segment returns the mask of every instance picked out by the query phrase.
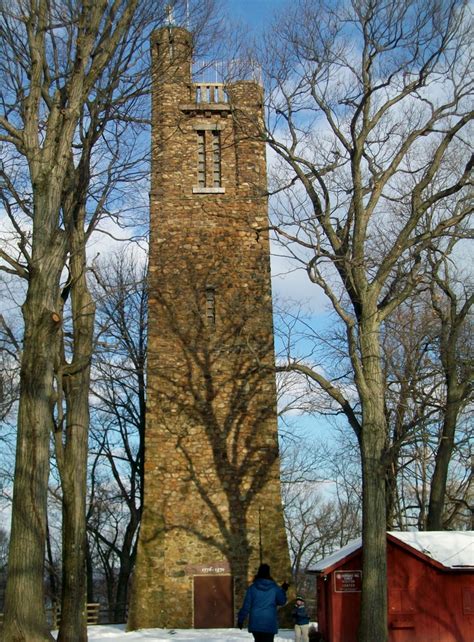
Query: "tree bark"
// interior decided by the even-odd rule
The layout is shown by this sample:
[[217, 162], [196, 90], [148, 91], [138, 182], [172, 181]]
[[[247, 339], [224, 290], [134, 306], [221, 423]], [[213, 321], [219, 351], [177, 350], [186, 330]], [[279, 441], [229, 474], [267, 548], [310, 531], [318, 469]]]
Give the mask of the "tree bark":
[[433, 531], [444, 530], [443, 518], [445, 505], [448, 471], [454, 447], [454, 442], [457, 419], [462, 402], [456, 397], [448, 385], [448, 393], [440, 443], [436, 455], [434, 472], [432, 476], [427, 519], [427, 531]]
[[114, 622], [119, 623], [126, 622], [126, 617], [130, 579], [134, 566], [136, 555], [136, 537], [137, 529], [139, 524], [140, 510], [135, 511], [131, 508], [131, 519], [128, 523], [123, 542], [120, 555], [120, 567], [115, 594], [114, 617]]
[[444, 516], [448, 471], [455, 444], [456, 429], [459, 415], [464, 405], [468, 403], [469, 396], [472, 392], [472, 359], [467, 358], [465, 363], [460, 368], [459, 357], [459, 345], [461, 341], [461, 331], [474, 301], [474, 296], [467, 297], [458, 310], [458, 300], [447, 279], [447, 273], [442, 279], [439, 272], [435, 272], [435, 278], [436, 282], [447, 297], [448, 303], [446, 307], [440, 305], [436, 296], [432, 295], [433, 306], [441, 322], [440, 353], [443, 368], [446, 390], [446, 399], [441, 436], [435, 460], [435, 467], [431, 484], [427, 522], [427, 530], [444, 530]]
[[86, 602], [91, 603], [95, 602], [94, 583], [94, 571], [93, 562], [92, 558], [88, 539], [86, 534], [86, 573], [87, 589], [87, 593]]
[[[59, 299], [59, 282], [65, 256], [65, 246], [63, 234], [45, 225], [33, 232], [33, 250], [26, 298], [23, 308], [25, 330], [20, 378], [20, 394], [11, 533], [8, 569], [8, 578], [5, 596], [4, 642], [42, 642], [52, 640], [46, 621], [44, 603], [44, 563], [47, 523], [46, 519], [50, 450], [50, 437], [52, 430], [52, 411], [56, 396], [53, 384], [54, 367], [61, 323]], [[48, 212], [49, 193], [37, 200], [35, 210]]]
[[84, 212], [81, 206], [80, 213], [74, 217], [76, 228], [70, 231], [71, 260], [70, 265], [71, 293], [74, 352], [71, 364], [60, 364], [60, 371], [66, 406], [65, 437], [60, 425], [56, 439], [56, 450], [62, 487], [63, 541], [63, 562], [61, 623], [57, 642], [87, 642], [87, 630], [86, 597], [87, 592], [86, 569], [86, 512], [89, 417], [90, 368], [93, 346], [95, 306], [88, 288], [85, 270], [86, 265], [84, 223]]
[[46, 540], [47, 558], [49, 582], [49, 590], [51, 602], [54, 604], [58, 602], [59, 587], [58, 586], [57, 576], [51, 544], [51, 536], [49, 527], [49, 523], [47, 523], [47, 538]]
[[384, 407], [384, 383], [381, 365], [380, 348], [380, 325], [375, 321], [376, 311], [371, 310], [366, 315], [371, 321], [362, 320], [359, 329], [361, 360], [362, 368], [356, 368], [356, 382], [362, 403], [362, 426], [360, 438], [363, 487], [363, 523], [362, 527], [363, 561], [362, 595], [358, 642], [388, 642], [387, 604], [386, 521], [386, 508], [385, 489], [387, 428]]
[[127, 607], [130, 578], [134, 567], [135, 555], [131, 552], [122, 548], [119, 575], [118, 574], [114, 611], [114, 621], [117, 623], [122, 623], [126, 622]]
[[[358, 642], [388, 642], [386, 580], [387, 576], [386, 553], [385, 492], [383, 462], [383, 451], [375, 445], [378, 439], [372, 435], [370, 438], [363, 437], [362, 456], [363, 496], [363, 524], [362, 528], [363, 556], [362, 598]], [[363, 430], [367, 427], [365, 423]]]

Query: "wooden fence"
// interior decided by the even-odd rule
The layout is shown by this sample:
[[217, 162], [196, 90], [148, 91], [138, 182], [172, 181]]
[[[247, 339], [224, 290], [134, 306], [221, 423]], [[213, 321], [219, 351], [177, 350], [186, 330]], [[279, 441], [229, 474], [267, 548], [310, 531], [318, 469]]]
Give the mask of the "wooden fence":
[[[58, 629], [60, 624], [61, 618], [61, 609], [59, 605], [45, 609], [48, 621], [50, 625], [53, 630]], [[99, 623], [100, 604], [98, 603], [89, 603], [86, 605], [87, 613], [87, 624], [91, 625]], [[3, 613], [0, 613], [0, 625], [3, 621]]]

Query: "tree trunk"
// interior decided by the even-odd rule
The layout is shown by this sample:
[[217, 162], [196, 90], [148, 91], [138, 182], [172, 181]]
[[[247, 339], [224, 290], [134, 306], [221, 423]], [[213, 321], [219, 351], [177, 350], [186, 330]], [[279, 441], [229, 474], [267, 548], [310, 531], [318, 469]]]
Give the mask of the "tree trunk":
[[[397, 475], [400, 455], [400, 446], [396, 443], [397, 436], [401, 432], [395, 432], [390, 451], [390, 455], [385, 462], [384, 472], [385, 478], [385, 506], [386, 522], [385, 526], [386, 530], [392, 530], [397, 527], [401, 528], [402, 521], [399, 509], [399, 492]], [[388, 420], [386, 412], [385, 415], [385, 421], [388, 431]]]
[[87, 591], [87, 595], [86, 599], [87, 603], [95, 603], [94, 582], [94, 573], [93, 562], [88, 539], [86, 534], [86, 571]]
[[49, 589], [50, 599], [53, 604], [58, 602], [59, 589], [58, 585], [58, 581], [51, 544], [51, 539], [49, 525], [47, 521], [47, 563], [49, 567], [48, 569], [49, 583]]
[[56, 446], [63, 496], [63, 562], [61, 623], [57, 642], [87, 642], [87, 630], [86, 597], [87, 593], [86, 568], [86, 507], [87, 485], [87, 458], [88, 452], [90, 368], [93, 345], [95, 306], [88, 289], [86, 275], [85, 239], [83, 229], [83, 217], [79, 215], [76, 230], [71, 232], [71, 292], [74, 351], [72, 363], [64, 366], [61, 377], [66, 407], [66, 425], [65, 440], [59, 432]]
[[383, 454], [378, 447], [372, 448], [369, 444], [375, 440], [363, 438], [362, 458], [363, 492], [363, 525], [362, 529], [363, 551], [363, 568], [361, 614], [360, 620], [358, 642], [388, 642], [387, 621], [387, 583], [386, 548], [385, 493], [383, 463]]
[[126, 622], [126, 618], [128, 597], [129, 585], [131, 574], [133, 569], [134, 561], [129, 552], [122, 551], [120, 569], [117, 581], [116, 593], [114, 609], [114, 623], [122, 623]]
[[[58, 642], [87, 642], [86, 593], [85, 550], [85, 519], [83, 515], [85, 511], [85, 500], [80, 494], [83, 472], [79, 463], [77, 473], [73, 471], [68, 472], [69, 480], [65, 483], [62, 479], [63, 499], [63, 558], [62, 581], [61, 620], [58, 638]], [[79, 438], [71, 449], [80, 452]]]
[[[61, 321], [59, 310], [59, 279], [64, 260], [64, 242], [60, 232], [48, 233], [47, 229], [35, 230], [33, 234], [35, 242], [29, 275], [27, 295], [23, 308], [25, 329], [20, 380], [20, 392], [14, 489], [12, 509], [12, 520], [5, 605], [3, 642], [43, 642], [52, 640], [46, 621], [44, 602], [44, 563], [46, 539], [48, 482], [50, 453], [50, 438], [53, 426], [52, 414], [55, 398], [53, 379]], [[48, 205], [46, 197], [43, 202], [35, 204], [35, 211], [40, 211]]]
[[[385, 494], [387, 429], [384, 408], [384, 382], [381, 367], [379, 333], [379, 328], [376, 322], [370, 321], [360, 325], [360, 336], [361, 366], [356, 377], [363, 410], [360, 444], [362, 469], [363, 499], [363, 523], [362, 527], [363, 559], [362, 594], [358, 642], [388, 642], [387, 615], [386, 518], [386, 503]], [[367, 316], [374, 318], [375, 314]]]
[[120, 568], [116, 587], [114, 611], [114, 622], [119, 623], [126, 622], [126, 616], [130, 578], [134, 566], [136, 554], [136, 539], [138, 527], [140, 519], [140, 512], [139, 510], [134, 513], [127, 527], [122, 546], [120, 557]]
[[433, 531], [444, 530], [443, 520], [445, 503], [448, 470], [454, 447], [454, 441], [458, 412], [459, 414], [460, 401], [456, 397], [454, 400], [452, 392], [448, 386], [448, 396], [441, 437], [435, 460], [435, 469], [432, 477], [427, 520], [427, 531]]

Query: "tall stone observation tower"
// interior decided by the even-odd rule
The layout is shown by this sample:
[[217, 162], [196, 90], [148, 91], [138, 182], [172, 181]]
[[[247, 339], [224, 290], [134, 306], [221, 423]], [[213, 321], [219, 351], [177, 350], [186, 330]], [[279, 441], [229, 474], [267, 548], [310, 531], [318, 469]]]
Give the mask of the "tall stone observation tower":
[[145, 487], [144, 506], [128, 628], [147, 627], [215, 628], [235, 626], [235, 613], [260, 561], [270, 563], [275, 581], [289, 580], [290, 568], [280, 495], [267, 215], [265, 145], [257, 136], [263, 117], [263, 90], [257, 82], [243, 81], [226, 84], [193, 84], [191, 76], [191, 34], [182, 28], [170, 26], [156, 31], [153, 37], [153, 106], [149, 326], [148, 409], [145, 444]]

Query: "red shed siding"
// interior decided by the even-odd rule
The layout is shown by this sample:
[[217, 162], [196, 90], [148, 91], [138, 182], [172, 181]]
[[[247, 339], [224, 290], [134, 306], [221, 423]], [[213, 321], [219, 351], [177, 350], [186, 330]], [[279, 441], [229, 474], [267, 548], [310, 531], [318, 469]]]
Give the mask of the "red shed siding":
[[362, 557], [360, 551], [347, 561], [328, 574], [325, 579], [318, 577], [318, 621], [319, 629], [327, 642], [357, 642], [357, 627], [359, 619], [360, 597], [360, 592], [336, 592], [335, 571], [356, 571], [362, 569]]
[[[440, 565], [411, 550], [407, 546], [401, 547], [389, 540], [387, 544], [388, 588], [388, 617], [390, 642], [474, 642], [474, 572], [458, 570], [442, 570]], [[357, 642], [360, 602], [360, 593], [336, 592], [334, 577], [336, 571], [360, 569], [362, 563], [360, 550], [335, 567], [329, 569], [325, 579], [321, 575], [318, 579], [318, 613], [319, 629], [327, 642]]]

